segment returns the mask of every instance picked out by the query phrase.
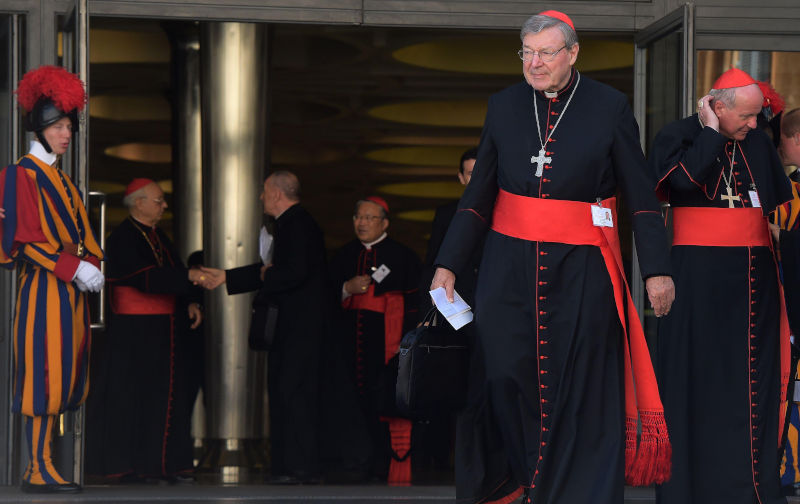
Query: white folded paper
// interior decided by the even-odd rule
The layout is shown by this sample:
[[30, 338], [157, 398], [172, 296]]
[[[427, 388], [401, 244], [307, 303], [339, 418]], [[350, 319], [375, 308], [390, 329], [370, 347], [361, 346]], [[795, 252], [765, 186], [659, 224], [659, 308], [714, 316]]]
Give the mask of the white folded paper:
[[261, 259], [263, 264], [266, 265], [271, 262], [273, 247], [273, 237], [267, 230], [265, 226], [262, 226], [260, 231], [259, 240], [259, 255]]
[[439, 311], [456, 330], [459, 329], [473, 320], [473, 314], [470, 307], [460, 296], [455, 290], [454, 293], [454, 300], [451, 304], [447, 299], [445, 290], [442, 286], [429, 292], [435, 305]]

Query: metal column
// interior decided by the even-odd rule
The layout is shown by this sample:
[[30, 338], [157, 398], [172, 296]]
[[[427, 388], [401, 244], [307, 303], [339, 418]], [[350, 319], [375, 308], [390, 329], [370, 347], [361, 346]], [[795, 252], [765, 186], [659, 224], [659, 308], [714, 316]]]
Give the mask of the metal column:
[[[262, 221], [262, 207], [258, 197], [262, 186], [265, 160], [267, 84], [267, 25], [246, 23], [205, 23], [200, 29], [203, 144], [203, 206], [205, 263], [225, 269], [255, 263], [258, 259], [258, 231]], [[252, 295], [228, 296], [223, 286], [208, 295], [206, 334], [207, 340], [207, 450], [200, 469], [217, 471], [223, 482], [240, 482], [263, 469], [263, 451], [260, 441], [264, 417], [261, 405], [264, 387], [263, 356], [249, 351], [247, 341]]]

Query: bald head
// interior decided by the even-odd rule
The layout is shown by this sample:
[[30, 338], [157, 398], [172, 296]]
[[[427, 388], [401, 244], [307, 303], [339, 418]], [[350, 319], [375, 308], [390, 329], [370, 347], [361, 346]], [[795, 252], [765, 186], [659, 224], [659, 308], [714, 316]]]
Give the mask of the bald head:
[[300, 198], [300, 185], [299, 180], [296, 175], [289, 171], [281, 170], [273, 173], [265, 179], [262, 193], [260, 198], [263, 203], [264, 213], [271, 216], [276, 217], [280, 216], [285, 210], [299, 202]]
[[282, 192], [285, 197], [291, 201], [296, 202], [300, 201], [300, 185], [299, 180], [296, 175], [289, 171], [281, 170], [273, 173], [268, 178], [275, 187]]

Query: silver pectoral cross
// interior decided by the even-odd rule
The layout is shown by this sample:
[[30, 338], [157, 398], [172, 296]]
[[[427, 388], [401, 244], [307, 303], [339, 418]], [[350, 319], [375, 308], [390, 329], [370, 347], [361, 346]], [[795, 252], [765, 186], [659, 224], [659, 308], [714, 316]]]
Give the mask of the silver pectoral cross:
[[734, 196], [732, 193], [732, 189], [729, 185], [726, 189], [727, 194], [725, 195], [721, 195], [721, 200], [728, 200], [729, 206], [729, 208], [734, 208], [734, 200], [739, 201], [741, 199], [739, 195]]
[[535, 174], [536, 177], [541, 177], [543, 172], [543, 168], [545, 163], [550, 163], [553, 159], [550, 157], [546, 157], [544, 147], [539, 152], [538, 156], [532, 156], [530, 162], [538, 164]]

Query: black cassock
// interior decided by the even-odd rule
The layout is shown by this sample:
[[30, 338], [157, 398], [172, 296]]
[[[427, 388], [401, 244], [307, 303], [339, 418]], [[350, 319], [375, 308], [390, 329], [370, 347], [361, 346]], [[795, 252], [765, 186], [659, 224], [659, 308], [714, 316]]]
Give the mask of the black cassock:
[[[654, 189], [655, 182], [640, 149], [638, 128], [625, 95], [583, 75], [570, 102], [579, 75], [574, 70], [568, 85], [551, 99], [522, 82], [490, 97], [475, 168], [435, 263], [459, 272], [484, 236], [485, 240], [475, 299], [475, 328], [485, 359], [486, 380], [481, 384], [491, 407], [473, 432], [457, 443], [456, 488], [459, 503], [496, 502], [529, 485], [532, 502], [539, 504], [619, 504], [623, 503], [625, 427], [622, 336], [607, 268], [598, 247], [521, 240], [489, 230], [498, 189], [527, 197], [593, 202], [621, 191], [631, 215], [643, 276], [670, 274], [666, 235]], [[534, 110], [535, 98], [543, 136], [556, 127], [546, 149], [552, 159], [539, 178], [530, 159], [540, 152]], [[471, 399], [482, 396], [470, 390]]]
[[[337, 317], [338, 339], [343, 348], [345, 362], [358, 391], [359, 401], [372, 442], [373, 453], [367, 470], [378, 477], [386, 477], [391, 454], [388, 423], [379, 420], [379, 416], [398, 417], [395, 405], [395, 385], [397, 373], [397, 358], [386, 361], [387, 339], [384, 314], [366, 309], [350, 309], [346, 299]], [[373, 281], [369, 292], [363, 295], [355, 294], [352, 298], [374, 294], [377, 298], [389, 295], [402, 297], [402, 331], [400, 337], [416, 325], [418, 304], [417, 289], [420, 276], [420, 262], [412, 250], [387, 236], [368, 249], [358, 240], [350, 241], [336, 253], [331, 266], [332, 286], [341, 294], [343, 284], [352, 277], [365, 274], [370, 275], [382, 265], [386, 265], [391, 271], [380, 283]]]
[[[107, 243], [107, 276], [110, 310], [109, 326], [102, 349], [92, 360], [99, 368], [87, 409], [87, 473], [107, 476], [130, 474], [147, 477], [171, 476], [193, 468], [193, 447], [190, 430], [193, 404], [191, 366], [186, 358], [191, 354], [187, 339], [189, 322], [187, 304], [202, 300], [202, 292], [188, 281], [188, 273], [172, 242], [160, 228], [154, 229], [128, 218], [112, 231]], [[174, 297], [175, 307], [173, 314], [115, 314], [113, 307], [124, 301], [117, 294], [117, 288], [131, 288], [145, 296]]]
[[276, 219], [272, 266], [265, 271], [263, 283], [260, 277], [261, 262], [227, 271], [227, 290], [229, 294], [259, 290], [253, 304], [274, 303], [279, 309], [274, 341], [268, 353], [268, 383], [270, 418], [271, 470], [273, 476], [288, 475], [302, 478], [317, 476], [321, 470], [320, 435], [320, 369], [329, 312], [326, 256], [323, 234], [313, 217], [298, 203], [288, 209]]
[[[779, 366], [779, 295], [776, 262], [769, 247], [674, 246], [671, 251], [676, 288], [676, 299], [670, 314], [660, 321], [656, 366], [673, 452], [672, 479], [658, 490], [658, 502], [665, 504], [724, 504], [783, 503], [778, 476]], [[734, 142], [708, 127], [702, 128], [695, 114], [666, 126], [655, 138], [649, 160], [659, 180], [658, 191], [667, 197], [672, 207], [700, 207], [729, 208], [723, 172], [728, 177]], [[750, 192], [755, 186], [764, 216], [792, 197], [790, 185], [772, 143], [760, 129], [750, 131], [744, 140], [737, 143], [731, 184], [736, 208], [754, 206]]]

